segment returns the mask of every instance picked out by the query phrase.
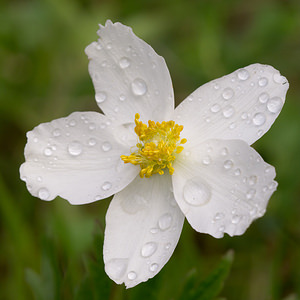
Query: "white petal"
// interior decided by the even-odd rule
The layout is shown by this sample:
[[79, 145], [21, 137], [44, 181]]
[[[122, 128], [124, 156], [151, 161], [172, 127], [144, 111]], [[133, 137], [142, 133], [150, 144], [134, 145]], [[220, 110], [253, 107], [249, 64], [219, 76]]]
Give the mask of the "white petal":
[[272, 194], [276, 190], [277, 184], [274, 180], [275, 174], [275, 169], [263, 161], [259, 154], [245, 142], [240, 140], [210, 140], [187, 152], [183, 151], [181, 156], [177, 158], [174, 165], [175, 171], [172, 178], [175, 198], [185, 216], [194, 229], [200, 232], [207, 233], [217, 238], [222, 237], [225, 232], [232, 236], [243, 234], [252, 221], [264, 214], [268, 201]]
[[171, 181], [170, 176], [164, 175], [154, 175], [149, 178], [142, 178], [138, 177], [122, 191], [115, 195], [109, 207], [106, 217], [106, 225], [104, 247], [104, 255], [105, 269], [109, 277], [117, 283], [120, 284], [124, 282], [127, 288], [132, 287], [156, 275], [170, 258], [177, 244], [183, 225], [184, 217], [177, 204], [174, 199], [171, 189]]
[[82, 204], [91, 202], [105, 198], [121, 190], [132, 181], [139, 171], [138, 168], [130, 164], [124, 164], [120, 157], [123, 154], [129, 154], [129, 147], [121, 143], [114, 138], [114, 125], [107, 117], [101, 114], [93, 112], [86, 112], [82, 113], [76, 112], [65, 118], [58, 119], [48, 123], [41, 124], [27, 134], [28, 140], [25, 150], [25, 156], [26, 162], [20, 167], [21, 178], [26, 181], [27, 187], [31, 194], [45, 200], [52, 200], [57, 196], [61, 196], [73, 204]]
[[159, 121], [169, 119], [174, 109], [174, 101], [173, 90], [170, 75], [164, 59], [155, 52], [152, 47], [139, 38], [133, 33], [131, 28], [118, 23], [114, 23], [107, 21], [105, 27], [101, 25], [98, 33], [99, 37], [98, 41], [91, 44], [85, 50], [90, 60], [89, 67], [89, 71], [93, 81], [96, 93], [96, 101], [105, 114], [118, 120], [123, 123], [132, 122], [136, 113], [139, 113], [142, 121], [146, 121], [150, 120]]
[[261, 137], [268, 130], [275, 120], [282, 108], [289, 85], [285, 77], [281, 76], [279, 72], [270, 66], [257, 64], [253, 64], [237, 71], [201, 86], [177, 107], [175, 113], [175, 121], [184, 126], [181, 136], [187, 138], [188, 142], [192, 144], [198, 143], [210, 139], [241, 139], [251, 144]]

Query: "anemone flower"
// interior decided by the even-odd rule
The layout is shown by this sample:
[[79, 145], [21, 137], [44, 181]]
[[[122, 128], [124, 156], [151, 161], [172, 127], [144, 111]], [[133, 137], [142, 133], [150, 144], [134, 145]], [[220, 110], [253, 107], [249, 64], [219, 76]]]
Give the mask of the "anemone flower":
[[288, 86], [287, 79], [271, 66], [253, 64], [199, 87], [175, 109], [172, 83], [165, 61], [150, 46], [135, 35], [129, 27], [109, 21], [98, 30], [99, 39], [88, 46], [85, 51], [89, 59], [89, 71], [95, 88], [97, 104], [103, 112], [75, 112], [67, 117], [41, 124], [27, 134], [28, 140], [25, 150], [25, 160], [20, 169], [21, 177], [32, 195], [48, 201], [58, 196], [68, 200], [72, 204], [84, 204], [103, 199], [114, 195], [107, 212], [104, 246], [105, 269], [108, 276], [118, 284], [125, 283], [126, 287], [132, 287], [155, 276], [170, 258], [177, 244], [185, 218], [196, 231], [220, 238], [226, 233], [231, 236], [243, 234], [252, 221], [264, 214], [269, 199], [277, 186], [274, 167], [264, 162], [261, 156], [250, 146], [268, 130], [283, 107]]

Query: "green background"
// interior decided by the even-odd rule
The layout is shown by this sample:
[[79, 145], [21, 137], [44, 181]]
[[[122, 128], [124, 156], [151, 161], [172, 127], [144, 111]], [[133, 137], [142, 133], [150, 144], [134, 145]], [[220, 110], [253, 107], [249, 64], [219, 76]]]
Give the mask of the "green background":
[[[17, 1], [0, 1], [0, 238], [0, 299], [215, 299], [290, 299], [300, 299], [300, 63], [300, 0], [254, 0], [248, 1], [226, 0], [188, 1], [170, 0], [165, 1], [119, 0], [47, 0]], [[243, 236], [238, 237], [218, 239], [193, 231], [186, 222], [178, 246], [169, 262], [155, 278], [132, 289], [128, 290], [111, 282], [104, 273], [102, 259], [102, 244], [105, 213], [109, 203], [109, 199], [83, 206], [71, 206], [66, 200], [58, 199], [48, 203], [32, 197], [19, 177], [19, 166], [24, 161], [23, 152], [26, 141], [26, 132], [40, 123], [68, 115], [74, 111], [98, 110], [94, 97], [94, 91], [87, 69], [88, 61], [83, 49], [96, 38], [97, 23], [104, 23], [106, 19], [121, 22], [132, 27], [135, 33], [150, 44], [157, 52], [165, 58], [173, 80], [177, 104], [203, 83], [231, 72], [238, 68], [257, 62], [269, 64], [278, 69], [291, 82], [286, 103], [279, 117], [269, 132], [253, 145], [266, 161], [276, 167], [277, 173], [278, 189], [271, 199], [265, 216], [253, 223]], [[232, 265], [232, 254], [228, 249], [233, 249], [234, 257]]]

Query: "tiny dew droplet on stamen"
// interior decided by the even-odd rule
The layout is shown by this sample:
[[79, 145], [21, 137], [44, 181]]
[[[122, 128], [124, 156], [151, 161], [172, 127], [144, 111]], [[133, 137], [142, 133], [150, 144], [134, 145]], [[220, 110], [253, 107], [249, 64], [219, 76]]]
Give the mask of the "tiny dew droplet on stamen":
[[136, 144], [137, 150], [128, 155], [122, 155], [121, 158], [125, 163], [131, 163], [134, 165], [140, 165], [141, 169], [140, 173], [140, 177], [145, 177], [147, 178], [154, 174], [164, 175], [164, 169], [168, 168], [170, 174], [172, 175], [174, 171], [172, 164], [178, 154], [184, 149], [182, 145], [188, 141], [184, 138], [180, 140], [180, 133], [183, 129], [183, 126], [177, 124], [173, 121], [164, 121], [160, 123], [149, 120], [148, 122], [148, 126], [141, 121], [139, 121], [140, 116], [136, 113], [135, 118], [135, 132], [139, 138], [139, 142]]

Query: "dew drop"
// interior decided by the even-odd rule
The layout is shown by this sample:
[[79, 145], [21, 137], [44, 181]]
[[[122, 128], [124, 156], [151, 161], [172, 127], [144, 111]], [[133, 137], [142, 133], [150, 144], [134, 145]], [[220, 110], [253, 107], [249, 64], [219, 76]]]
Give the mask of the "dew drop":
[[53, 153], [52, 149], [48, 147], [47, 146], [44, 150], [44, 155], [47, 156], [51, 156]]
[[132, 91], [135, 95], [140, 96], [144, 95], [147, 91], [147, 86], [144, 80], [139, 78], [137, 78], [132, 82], [131, 87]]
[[233, 163], [232, 160], [226, 160], [223, 165], [226, 170], [228, 170], [232, 168], [233, 167]]
[[267, 104], [267, 108], [270, 112], [275, 114], [279, 112], [281, 109], [283, 105], [283, 102], [281, 98], [279, 97], [274, 97], [270, 99]]
[[89, 130], [95, 130], [96, 126], [95, 123], [91, 123], [90, 125], [89, 123]]
[[253, 175], [251, 176], [250, 176], [248, 180], [248, 184], [251, 185], [251, 186], [256, 184], [257, 180], [257, 176]]
[[256, 190], [255, 189], [252, 189], [248, 190], [248, 191], [246, 195], [246, 198], [249, 200], [253, 199], [256, 193]]
[[264, 92], [265, 93], [261, 93], [258, 98], [260, 102], [264, 104], [265, 103], [268, 101], [269, 97], [268, 93]]
[[119, 97], [120, 102], [121, 101], [125, 101], [126, 100], [126, 96], [123, 94], [122, 93]]
[[157, 265], [159, 264], [154, 263], [150, 265], [149, 270], [152, 272], [156, 272], [157, 271], [159, 266]]
[[105, 152], [107, 152], [111, 150], [112, 149], [112, 145], [108, 142], [104, 142], [102, 145], [102, 150]]
[[240, 80], [247, 80], [249, 77], [249, 72], [245, 69], [241, 69], [239, 70], [237, 75]]
[[95, 138], [91, 138], [88, 140], [88, 144], [91, 146], [95, 146], [97, 142]]
[[211, 190], [209, 186], [199, 181], [196, 182], [192, 180], [188, 180], [185, 185], [183, 189], [183, 193], [184, 199], [187, 203], [194, 206], [198, 206], [206, 204], [210, 200], [211, 196]]
[[163, 215], [159, 218], [158, 223], [159, 228], [164, 231], [165, 230], [166, 230], [171, 227], [172, 222], [172, 218], [171, 214], [167, 213]]
[[129, 272], [127, 276], [129, 280], [135, 280], [137, 278], [137, 274], [133, 271]]
[[222, 219], [226, 216], [225, 215], [224, 213], [216, 213], [213, 219], [213, 221], [217, 221]]
[[49, 189], [44, 188], [40, 188], [38, 192], [38, 197], [42, 200], [47, 200], [49, 198], [50, 194], [48, 190]]
[[210, 156], [206, 156], [202, 159], [202, 163], [205, 165], [209, 165], [210, 164], [212, 160], [211, 160]]
[[157, 244], [154, 242], [150, 242], [146, 243], [142, 248], [141, 251], [141, 255], [144, 257], [149, 257], [154, 254], [157, 249]]
[[71, 142], [68, 146], [68, 152], [73, 156], [77, 156], [81, 154], [83, 149], [82, 150], [82, 145], [81, 143], [77, 141], [75, 141]]
[[107, 97], [107, 94], [104, 92], [97, 92], [95, 96], [96, 101], [97, 103], [101, 103], [105, 101]]
[[234, 110], [233, 106], [229, 105], [223, 108], [223, 115], [225, 118], [229, 118], [234, 115], [235, 110]]
[[238, 167], [234, 172], [235, 177], [236, 176], [240, 176], [241, 175], [241, 171]]
[[111, 278], [116, 279], [120, 279], [125, 274], [128, 264], [128, 259], [120, 258], [115, 258], [117, 259], [112, 259], [105, 264], [105, 269], [107, 273]]
[[69, 126], [73, 127], [76, 126], [76, 122], [73, 118], [69, 123]]
[[233, 215], [232, 218], [231, 222], [234, 224], [236, 224], [240, 222], [241, 218], [239, 215]]
[[260, 78], [258, 81], [258, 85], [262, 87], [266, 86], [268, 83], [268, 79], [264, 77]]
[[262, 113], [256, 113], [253, 118], [252, 121], [253, 119], [253, 124], [257, 126], [260, 126], [264, 124], [266, 120], [266, 118], [264, 114]]
[[52, 135], [55, 137], [57, 137], [61, 135], [61, 130], [58, 128], [57, 128], [53, 130]]
[[224, 90], [222, 94], [222, 97], [226, 100], [227, 100], [231, 99], [234, 94], [234, 92], [231, 88], [228, 88], [224, 89]]
[[216, 113], [220, 111], [220, 109], [221, 109], [219, 104], [215, 104], [211, 106], [211, 109], [210, 107], [211, 112]]
[[124, 69], [130, 66], [130, 62], [131, 63], [129, 58], [125, 57], [122, 57], [119, 62], [119, 66], [123, 69]]
[[104, 191], [108, 191], [112, 186], [113, 185], [109, 182], [107, 181], [103, 183], [102, 188]]
[[286, 78], [279, 73], [275, 73], [273, 76], [273, 79], [275, 83], [277, 83], [282, 84], [287, 82]]
[[221, 155], [224, 156], [228, 155], [228, 149], [225, 147], [221, 149]]

